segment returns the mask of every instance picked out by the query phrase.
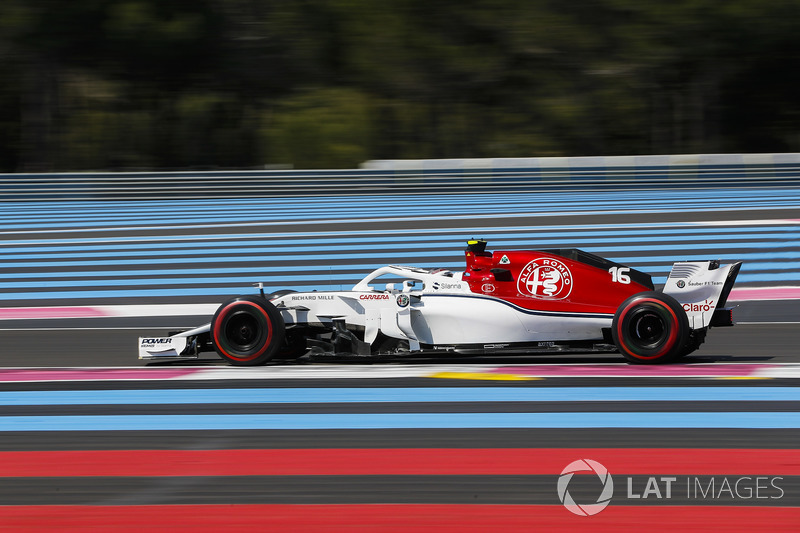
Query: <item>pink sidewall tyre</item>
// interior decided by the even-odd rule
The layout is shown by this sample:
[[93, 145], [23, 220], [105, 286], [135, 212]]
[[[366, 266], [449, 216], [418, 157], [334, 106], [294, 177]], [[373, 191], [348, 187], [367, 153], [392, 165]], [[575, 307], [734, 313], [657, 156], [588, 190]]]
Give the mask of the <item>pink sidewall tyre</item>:
[[239, 297], [224, 303], [218, 308], [211, 322], [211, 338], [217, 353], [231, 364], [237, 366], [251, 366], [264, 364], [275, 356], [283, 344], [285, 333], [285, 325], [281, 314], [273, 304], [261, 297]]

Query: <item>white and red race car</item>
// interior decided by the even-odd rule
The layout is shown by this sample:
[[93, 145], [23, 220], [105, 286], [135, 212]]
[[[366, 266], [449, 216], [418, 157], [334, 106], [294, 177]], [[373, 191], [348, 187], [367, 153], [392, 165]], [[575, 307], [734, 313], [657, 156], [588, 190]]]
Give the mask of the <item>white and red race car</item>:
[[711, 326], [733, 326], [732, 311], [725, 305], [742, 263], [720, 265], [719, 261], [675, 262], [663, 289], [656, 291], [649, 275], [577, 249], [487, 252], [485, 240], [468, 241], [465, 272], [455, 272], [394, 265], [376, 269], [348, 291], [277, 292], [236, 298], [221, 304], [209, 324], [163, 338], [139, 338], [139, 358], [146, 360], [180, 360], [197, 358], [200, 352], [213, 350], [234, 366], [260, 365], [274, 358], [296, 358], [308, 353], [338, 356], [375, 356], [413, 354], [514, 354], [618, 351], [631, 363], [659, 363], [672, 361], [699, 348]]

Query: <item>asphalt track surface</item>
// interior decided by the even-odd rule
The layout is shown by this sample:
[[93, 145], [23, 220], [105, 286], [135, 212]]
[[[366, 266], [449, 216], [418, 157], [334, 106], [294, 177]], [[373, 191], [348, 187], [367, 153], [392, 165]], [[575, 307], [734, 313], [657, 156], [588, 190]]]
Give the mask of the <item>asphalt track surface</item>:
[[[146, 365], [135, 359], [135, 338], [201, 324], [207, 316], [32, 320], [0, 320], [0, 413], [0, 524], [10, 529], [107, 530], [175, 529], [348, 530], [359, 528], [384, 531], [418, 529], [464, 531], [562, 529], [698, 531], [702, 529], [796, 531], [800, 520], [800, 408], [797, 379], [779, 373], [769, 378], [736, 371], [740, 368], [795, 368], [800, 361], [800, 300], [742, 302], [736, 312], [737, 326], [712, 330], [706, 343], [671, 375], [633, 378], [617, 355], [550, 355], [520, 358], [418, 359], [369, 365], [306, 360], [260, 370], [294, 370], [293, 378], [246, 378], [182, 379], [195, 367]], [[710, 211], [700, 205], [683, 212], [623, 212], [539, 216], [485, 215], [480, 227], [618, 225], [640, 226], [692, 222], [759, 225], [758, 220], [798, 220], [797, 205], [777, 198], [773, 206]], [[615, 481], [610, 505], [595, 516], [575, 516], [563, 506], [557, 487], [565, 466], [586, 458], [605, 466]], [[791, 232], [763, 247], [764, 259], [744, 286], [761, 287], [794, 280], [793, 256], [800, 244]], [[415, 247], [395, 232], [458, 226], [445, 215], [418, 219], [327, 222], [325, 232], [385, 231], [400, 252]], [[585, 469], [569, 481], [569, 496], [589, 511], [609, 481]], [[47, 298], [48, 289], [18, 287], [6, 294], [40, 291], [34, 299], [9, 299], [4, 305], [81, 305], [96, 301], [86, 296]], [[174, 298], [128, 293], [113, 297], [114, 303], [163, 303]], [[570, 375], [571, 369], [596, 365], [616, 369], [614, 377]], [[307, 222], [274, 220], [270, 227], [285, 233], [309, 231]], [[44, 227], [12, 238], [37, 240], [54, 236]], [[92, 237], [115, 239], [127, 232], [100, 228]], [[229, 370], [210, 354], [200, 369]], [[184, 302], [220, 301], [189, 294], [179, 297]], [[415, 251], [425, 266], [442, 257]], [[396, 370], [417, 369], [421, 375], [390, 377]], [[103, 266], [89, 267], [101, 280], [111, 277]], [[718, 377], [699, 376], [709, 368], [730, 371]], [[87, 233], [64, 230], [59, 237], [68, 240]], [[548, 368], [561, 368], [568, 375], [546, 376]], [[318, 376], [328, 368], [337, 369], [335, 379]], [[236, 232], [262, 231], [263, 227], [243, 225]], [[30, 267], [30, 274], [46, 275], [48, 267]], [[177, 231], [188, 237], [198, 230], [190, 226]], [[325, 260], [306, 260], [306, 266], [322, 267]], [[229, 234], [231, 226], [202, 230]], [[159, 237], [155, 225], [140, 234]], [[635, 252], [646, 262], [652, 251]]]
[[[189, 322], [184, 319], [171, 321], [167, 327], [155, 327], [152, 319], [142, 320], [140, 325], [127, 325], [121, 328], [111, 327], [98, 327], [97, 321], [73, 321], [72, 324], [83, 324], [67, 327], [62, 324], [51, 329], [42, 329], [34, 326], [0, 331], [0, 343], [4, 351], [3, 361], [5, 367], [80, 367], [101, 366], [112, 367], [145, 366], [145, 362], [137, 361], [135, 353], [138, 337], [152, 335], [166, 335], [168, 331], [200, 324], [209, 317], [197, 317], [200, 322]], [[712, 329], [700, 349], [686, 358], [685, 362], [749, 362], [800, 363], [800, 323], [747, 323], [728, 328]], [[450, 362], [459, 363], [546, 363], [550, 362], [563, 363], [607, 363], [624, 361], [619, 354], [573, 354], [547, 354], [526, 356], [442, 357], [411, 358], [412, 362], [427, 361], [434, 363]], [[185, 363], [192, 364], [225, 365], [214, 352], [202, 352], [199, 360]], [[315, 361], [305, 357], [294, 363], [276, 362], [270, 364], [313, 365]], [[397, 359], [395, 363], [402, 364], [403, 359]]]

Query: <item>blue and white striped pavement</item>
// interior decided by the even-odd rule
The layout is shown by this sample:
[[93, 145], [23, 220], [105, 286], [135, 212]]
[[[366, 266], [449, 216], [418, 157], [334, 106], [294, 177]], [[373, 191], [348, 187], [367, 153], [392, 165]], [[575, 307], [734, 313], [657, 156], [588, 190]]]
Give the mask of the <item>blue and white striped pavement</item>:
[[[57, 413], [15, 414], [0, 416], [0, 432], [35, 431], [72, 431], [237, 430], [271, 430], [312, 429], [316, 430], [461, 428], [466, 429], [528, 428], [683, 428], [800, 429], [800, 413], [793, 410], [774, 410], [775, 404], [795, 407], [800, 398], [798, 388], [785, 386], [747, 387], [701, 386], [645, 387], [639, 386], [551, 387], [530, 385], [526, 387], [495, 386], [491, 387], [334, 387], [155, 389], [61, 390], [42, 391], [16, 390], [0, 391], [0, 405], [17, 408], [94, 406], [103, 410], [90, 414]], [[194, 412], [164, 414], [108, 413], [121, 406], [170, 406], [189, 406]], [[214, 413], [209, 406], [246, 405], [275, 406], [288, 412]], [[597, 409], [610, 402], [625, 402], [625, 406], [640, 406], [659, 401], [663, 408], [641, 412], [636, 409], [615, 408], [609, 412]], [[388, 403], [400, 405], [400, 412], [358, 412], [366, 405]], [[540, 405], [554, 402], [572, 402], [573, 409], [549, 412]], [[314, 405], [323, 412], [291, 412], [290, 406], [300, 404]], [[696, 402], [714, 402], [714, 410], [693, 409]], [[428, 412], [403, 411], [412, 405], [427, 405]], [[446, 406], [461, 403], [467, 406], [466, 412], [455, 412]], [[507, 411], [507, 405], [528, 405], [524, 412]], [[737, 406], [736, 411], [721, 408], [726, 402]], [[340, 409], [353, 412], [324, 412], [345, 405]]]
[[658, 387], [622, 387], [618, 386], [596, 387], [543, 387], [529, 388], [491, 387], [430, 387], [394, 388], [386, 387], [353, 387], [331, 388], [322, 387], [179, 389], [0, 391], [0, 406], [144, 405], [179, 404], [191, 405], [244, 403], [250, 404], [337, 403], [407, 403], [411, 402], [448, 403], [479, 402], [483, 403], [580, 401], [585, 402], [661, 402], [739, 401], [743, 402], [780, 401], [800, 402], [800, 388], [779, 386], [743, 387]]
[[[347, 289], [371, 270], [389, 263], [462, 269], [464, 241], [475, 236], [490, 240], [490, 250], [577, 247], [653, 274], [656, 284], [662, 283], [675, 260], [708, 259], [744, 262], [737, 286], [800, 286], [800, 187], [681, 189], [575, 192], [566, 189], [554, 192], [361, 196], [299, 197], [212, 200], [0, 202], [0, 306], [79, 303], [150, 302], [219, 301], [228, 296], [253, 292], [252, 283], [262, 281], [269, 290]], [[776, 216], [764, 219], [764, 211]]]
[[613, 412], [507, 413], [501, 412], [479, 413], [393, 413], [253, 414], [105, 415], [70, 415], [10, 416], [0, 417], [0, 432], [25, 431], [82, 431], [235, 430], [348, 430], [371, 429], [492, 429], [537, 428], [579, 429], [592, 428], [617, 429], [628, 428], [651, 429], [796, 429], [800, 428], [800, 412], [671, 412]]

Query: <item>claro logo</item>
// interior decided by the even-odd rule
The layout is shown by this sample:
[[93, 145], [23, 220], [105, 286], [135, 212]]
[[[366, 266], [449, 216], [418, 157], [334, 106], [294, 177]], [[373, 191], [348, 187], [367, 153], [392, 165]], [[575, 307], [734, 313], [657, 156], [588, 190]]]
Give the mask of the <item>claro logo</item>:
[[692, 303], [688, 303], [682, 304], [685, 311], [690, 312], [706, 312], [710, 311], [714, 308], [714, 304], [713, 300], [705, 300], [704, 302]]

